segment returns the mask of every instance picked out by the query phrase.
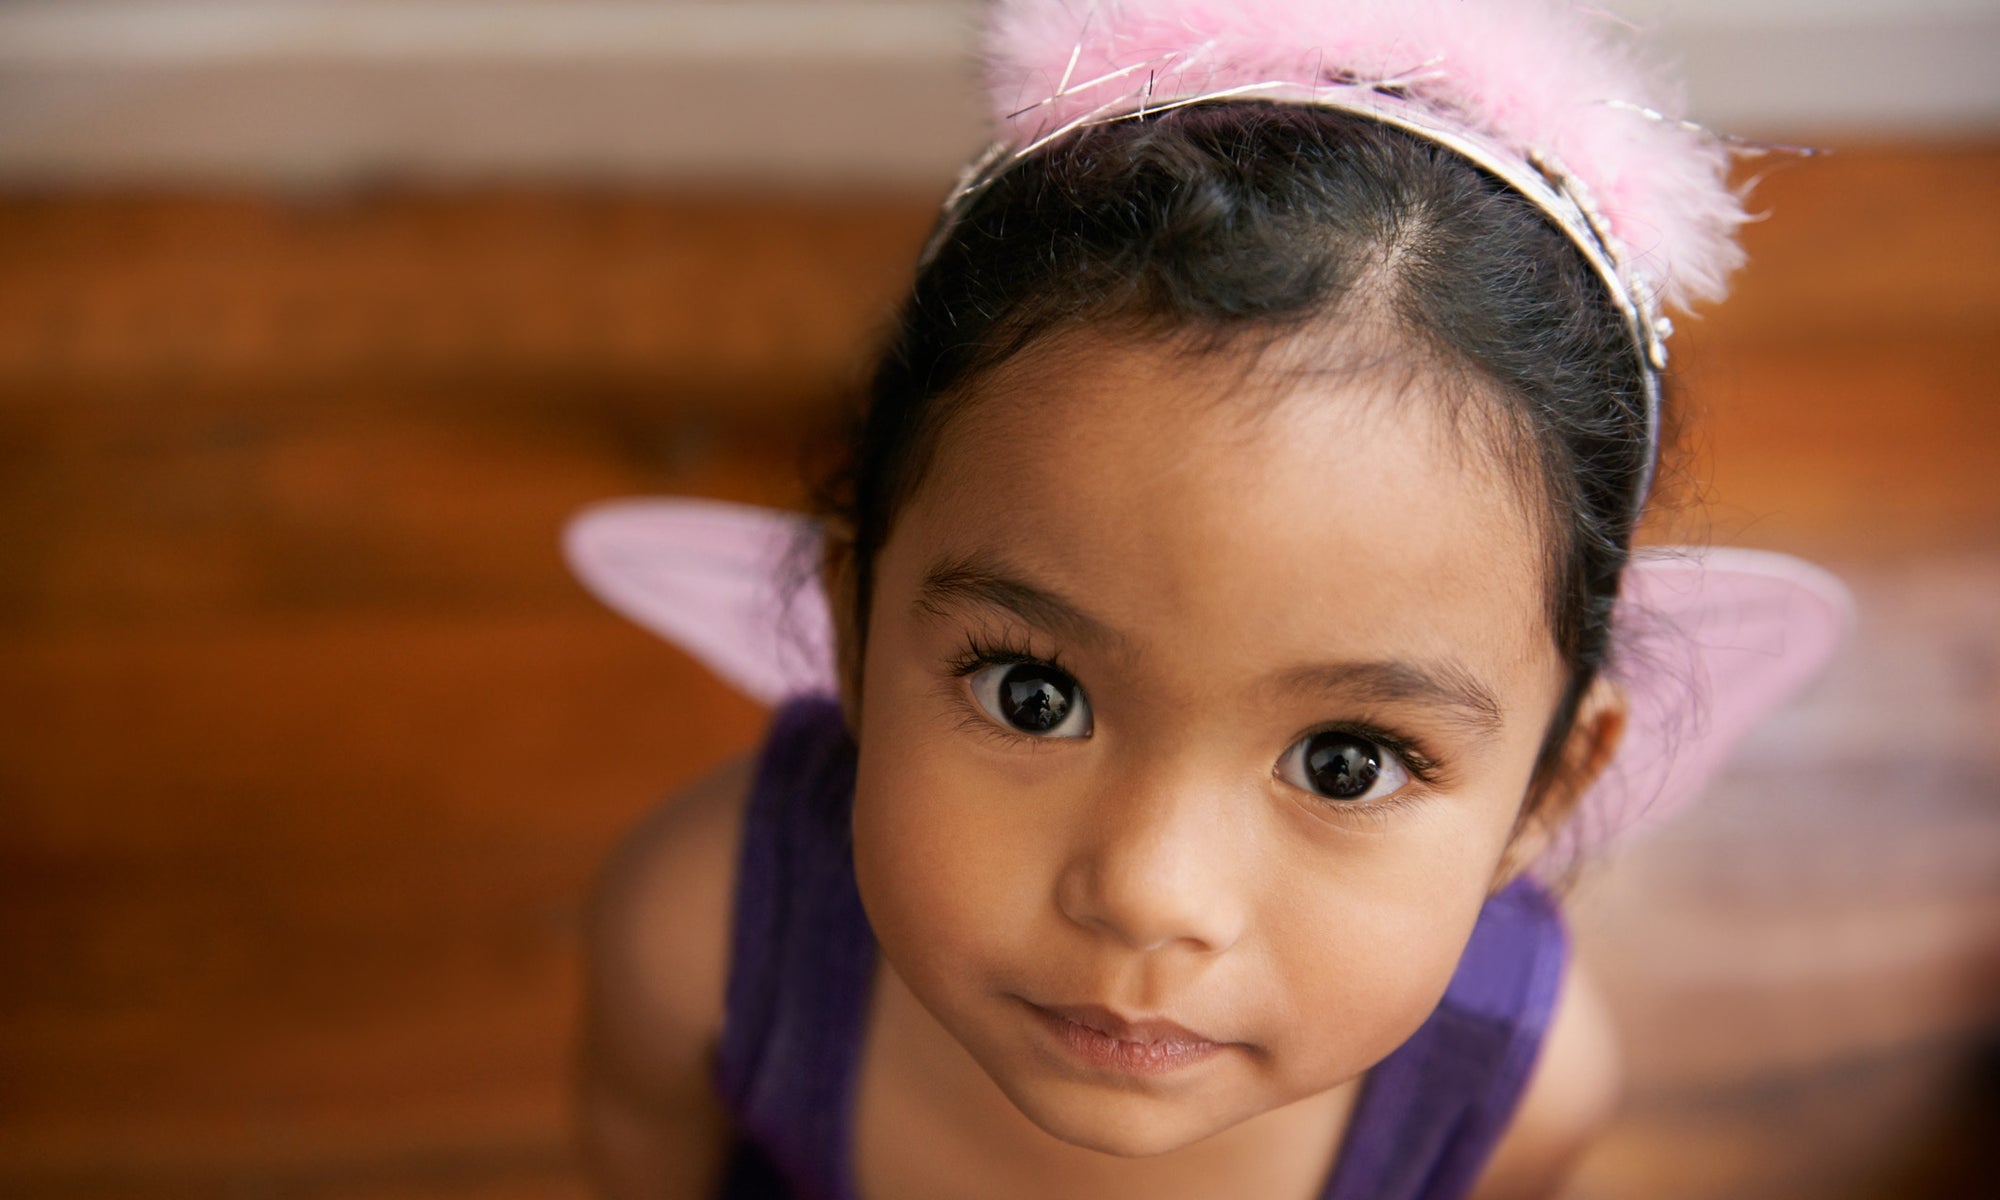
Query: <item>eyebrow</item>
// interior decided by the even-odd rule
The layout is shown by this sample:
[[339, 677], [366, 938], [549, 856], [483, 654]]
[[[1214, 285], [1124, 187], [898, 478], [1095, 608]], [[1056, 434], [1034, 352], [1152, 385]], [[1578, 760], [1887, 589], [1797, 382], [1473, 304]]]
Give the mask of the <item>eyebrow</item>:
[[1280, 674], [1280, 685], [1291, 692], [1335, 692], [1369, 704], [1417, 704], [1448, 711], [1456, 722], [1476, 734], [1488, 736], [1498, 733], [1503, 725], [1503, 711], [1491, 691], [1466, 669], [1455, 663], [1424, 664], [1393, 660], [1318, 664], [1291, 669]]
[[946, 617], [950, 608], [967, 604], [1000, 608], [1062, 637], [1105, 645], [1122, 644], [1123, 636], [1061, 594], [1025, 581], [999, 560], [985, 553], [938, 560], [926, 571], [914, 603], [915, 609], [937, 617]]
[[[1402, 660], [1317, 663], [1281, 671], [1276, 677], [1280, 689], [1296, 693], [1335, 693], [1365, 704], [1415, 704], [1444, 710], [1455, 722], [1478, 736], [1496, 735], [1503, 726], [1503, 710], [1490, 689], [1468, 670], [1455, 662], [1425, 664]], [[925, 572], [912, 608], [937, 618], [948, 618], [952, 608], [967, 605], [994, 606], [1065, 638], [1107, 645], [1123, 645], [1123, 635], [1061, 594], [1024, 580], [1001, 560], [985, 552], [938, 560]]]

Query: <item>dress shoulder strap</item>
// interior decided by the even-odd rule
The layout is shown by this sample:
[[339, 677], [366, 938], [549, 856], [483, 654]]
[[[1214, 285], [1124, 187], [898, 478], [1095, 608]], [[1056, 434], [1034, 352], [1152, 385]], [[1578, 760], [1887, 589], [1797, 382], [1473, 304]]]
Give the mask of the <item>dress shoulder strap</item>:
[[1512, 1119], [1536, 1060], [1560, 990], [1568, 955], [1567, 936], [1558, 908], [1541, 886], [1523, 877], [1487, 901], [1445, 995], [1436, 1010], [1409, 1040], [1369, 1072], [1324, 1200], [1458, 1200], [1471, 1191]]
[[851, 1176], [851, 1104], [866, 1018], [875, 947], [852, 874], [850, 825], [855, 753], [836, 702], [823, 696], [790, 700], [776, 712], [755, 774], [745, 815], [736, 885], [725, 1015], [716, 1068], [717, 1091], [737, 1124], [739, 1141], [724, 1196], [792, 1196], [804, 1200], [843, 1200]]

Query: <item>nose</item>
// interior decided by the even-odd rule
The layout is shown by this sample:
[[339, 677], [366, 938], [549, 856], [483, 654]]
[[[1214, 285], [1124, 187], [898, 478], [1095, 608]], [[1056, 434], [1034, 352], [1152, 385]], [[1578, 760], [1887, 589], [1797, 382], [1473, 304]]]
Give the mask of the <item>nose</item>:
[[1205, 954], [1216, 954], [1234, 945], [1244, 930], [1249, 905], [1243, 887], [1243, 823], [1231, 813], [1227, 797], [1189, 782], [1176, 786], [1142, 786], [1095, 798], [1057, 881], [1056, 905], [1070, 922], [1139, 952], [1177, 947]]

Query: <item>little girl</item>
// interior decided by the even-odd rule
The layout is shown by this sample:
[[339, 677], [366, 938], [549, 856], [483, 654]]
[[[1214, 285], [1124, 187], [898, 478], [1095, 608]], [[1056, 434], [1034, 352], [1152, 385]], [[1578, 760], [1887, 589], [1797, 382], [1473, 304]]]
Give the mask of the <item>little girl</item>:
[[1736, 258], [1724, 151], [1697, 129], [1664, 118], [1593, 18], [1550, 3], [1441, 0], [1099, 3], [1010, 0], [993, 15], [994, 85], [1004, 132], [950, 199], [879, 371], [823, 548], [837, 691], [784, 701], [763, 748], [661, 807], [609, 867], [593, 918], [582, 1120], [606, 1195], [858, 1198], [1229, 1197], [1409, 1200], [1549, 1195], [1614, 1100], [1617, 1060], [1603, 1014], [1547, 894], [1528, 873], [1614, 758], [1630, 708], [1606, 669], [1620, 588], [1660, 447], [1661, 302], [1714, 297]]

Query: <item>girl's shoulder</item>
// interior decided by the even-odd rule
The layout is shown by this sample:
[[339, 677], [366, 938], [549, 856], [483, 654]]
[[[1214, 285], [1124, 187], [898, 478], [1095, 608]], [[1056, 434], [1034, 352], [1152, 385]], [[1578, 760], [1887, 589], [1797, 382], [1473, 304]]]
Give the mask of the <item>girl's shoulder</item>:
[[1561, 991], [1527, 1085], [1508, 1127], [1473, 1194], [1473, 1200], [1505, 1200], [1551, 1195], [1613, 1116], [1622, 1087], [1621, 1054], [1606, 1002], [1584, 962], [1573, 956], [1567, 961]]
[[[714, 1110], [710, 1077], [714, 1052], [723, 1024], [738, 846], [754, 772], [754, 760], [747, 756], [725, 765], [664, 801], [619, 845], [597, 878], [585, 919], [586, 993], [584, 999], [584, 1123], [600, 1172], [613, 1177], [620, 1146], [634, 1139], [619, 1132], [628, 1123], [664, 1128], [721, 1130], [719, 1110]], [[673, 1124], [655, 1122], [671, 1112], [679, 1119]]]
[[623, 840], [600, 873], [588, 909], [586, 950], [591, 966], [590, 985], [621, 1010], [631, 1001], [634, 1013], [652, 1024], [669, 1024], [686, 1033], [715, 1033], [721, 1024], [737, 851], [755, 763], [746, 755], [723, 766], [663, 801]]
[[[740, 875], [745, 869], [746, 836], [753, 850], [769, 851], [774, 843], [820, 836], [819, 824], [844, 826], [845, 813], [822, 801], [845, 797], [851, 784], [851, 748], [832, 700], [805, 696], [779, 706], [761, 747], [730, 762], [663, 801], [622, 841], [599, 874], [586, 917], [588, 1035], [610, 1039], [635, 1067], [680, 1070], [694, 1057], [706, 1077], [724, 1023], [738, 923], [758, 914], [741, 912]], [[766, 856], [753, 854], [747, 866], [755, 877]], [[810, 829], [794, 832], [803, 815]]]
[[852, 753], [835, 703], [810, 697], [780, 705], [763, 745], [665, 800], [615, 850], [595, 885], [585, 922], [586, 965], [579, 1121], [585, 1152], [603, 1196], [706, 1195], [717, 1191], [733, 1136], [728, 1099], [718, 1091], [732, 1063], [744, 1059], [740, 1043], [764, 1013], [757, 1002], [769, 998], [756, 969], [771, 956], [751, 954], [751, 971], [743, 970], [744, 929], [758, 933], [788, 913], [772, 910], [773, 897], [794, 895], [801, 867], [829, 861], [840, 800], [851, 786]]

